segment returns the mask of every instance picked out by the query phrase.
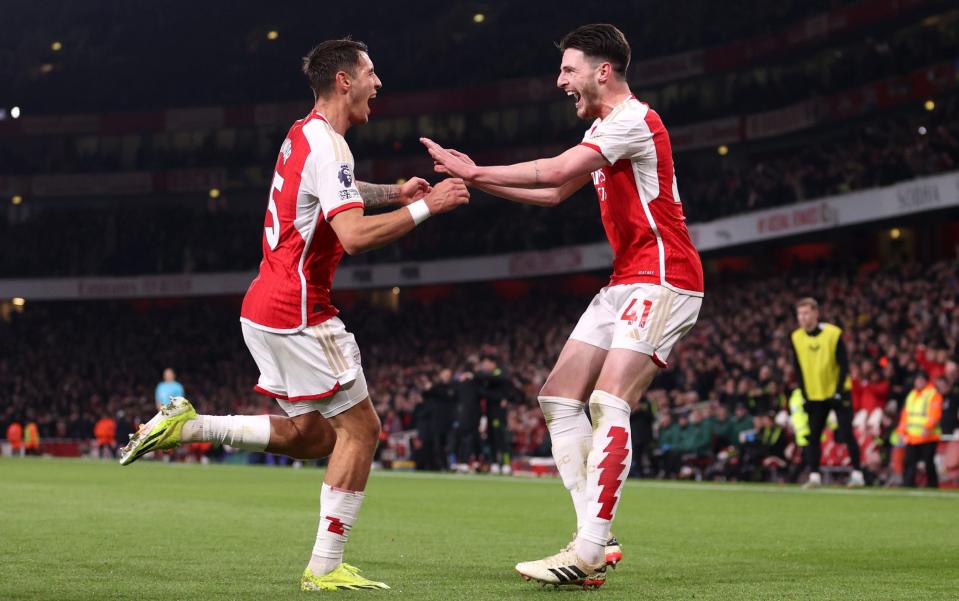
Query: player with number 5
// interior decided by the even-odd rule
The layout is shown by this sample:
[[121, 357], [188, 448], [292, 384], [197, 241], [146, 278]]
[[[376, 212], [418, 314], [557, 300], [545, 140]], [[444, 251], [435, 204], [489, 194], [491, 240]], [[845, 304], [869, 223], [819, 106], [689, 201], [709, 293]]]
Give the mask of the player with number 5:
[[[669, 136], [658, 114], [633, 96], [625, 79], [631, 51], [622, 31], [605, 23], [577, 28], [561, 41], [562, 59], [557, 85], [574, 100], [578, 118], [594, 120], [581, 143], [558, 156], [507, 166], [478, 167], [467, 155], [421, 139], [436, 163], [436, 171], [465, 179], [469, 185], [514, 202], [554, 207], [591, 180], [596, 188], [602, 221], [614, 253], [613, 272], [609, 285], [597, 294], [577, 324], [540, 393], [539, 400], [551, 435], [553, 455], [563, 482], [571, 495], [577, 518], [577, 535], [561, 553], [539, 560], [520, 563], [515, 569], [526, 578], [552, 584], [597, 587], [605, 583], [606, 567], [622, 559], [622, 550], [610, 531], [631, 462], [630, 405], [640, 399], [674, 346], [696, 323], [703, 297], [703, 275], [700, 259], [687, 229], [674, 174]], [[588, 401], [592, 424], [583, 408]]]
[[[241, 305], [242, 334], [261, 374], [254, 390], [276, 399], [288, 416], [199, 416], [187, 400], [179, 396], [139, 430], [120, 455], [124, 466], [152, 451], [190, 442], [213, 442], [253, 451], [263, 451], [304, 459], [330, 458], [321, 493], [319, 525], [310, 561], [300, 580], [303, 591], [390, 588], [384, 584], [364, 578], [356, 568], [342, 561], [345, 544], [360, 508], [380, 430], [380, 421], [371, 403], [356, 341], [340, 319], [329, 298], [336, 268], [344, 252], [355, 254], [381, 247], [403, 236], [432, 215], [448, 212], [468, 202], [470, 195], [462, 179], [449, 178], [432, 187], [423, 179], [413, 178], [401, 185], [375, 185], [354, 181], [354, 159], [343, 136], [349, 127], [368, 122], [371, 102], [382, 86], [364, 44], [347, 38], [322, 42], [304, 58], [303, 68], [316, 99], [312, 112], [292, 125], [277, 158], [265, 217], [262, 263]], [[364, 214], [364, 209], [399, 204], [401, 209], [370, 216]]]

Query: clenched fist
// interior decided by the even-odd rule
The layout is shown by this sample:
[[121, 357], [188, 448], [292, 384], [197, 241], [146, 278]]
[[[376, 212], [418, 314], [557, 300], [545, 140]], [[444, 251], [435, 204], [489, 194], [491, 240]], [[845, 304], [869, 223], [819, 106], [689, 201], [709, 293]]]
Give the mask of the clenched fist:
[[451, 211], [457, 207], [468, 203], [470, 196], [469, 192], [463, 180], [459, 178], [448, 178], [438, 183], [424, 199], [432, 215], [435, 215]]
[[402, 184], [398, 186], [399, 192], [399, 204], [404, 207], [423, 197], [430, 192], [432, 188], [426, 180], [418, 177], [412, 177]]

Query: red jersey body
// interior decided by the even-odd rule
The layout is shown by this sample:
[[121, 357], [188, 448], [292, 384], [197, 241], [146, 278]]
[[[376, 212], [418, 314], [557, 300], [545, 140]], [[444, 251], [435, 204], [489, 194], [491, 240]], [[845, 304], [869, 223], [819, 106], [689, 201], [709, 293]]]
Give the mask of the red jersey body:
[[353, 177], [354, 160], [346, 142], [318, 112], [312, 112], [309, 116], [294, 123], [282, 145], [277, 160], [266, 214], [262, 244], [263, 255], [258, 274], [245, 295], [241, 311], [241, 321], [261, 330], [277, 333], [293, 333], [324, 322], [337, 314], [329, 298], [336, 268], [344, 251], [329, 222], [338, 212], [352, 208], [363, 208], [363, 203]]
[[690, 237], [678, 192], [668, 134], [659, 116], [645, 104], [631, 97], [618, 106], [604, 119], [598, 119], [584, 137], [582, 144], [600, 152], [610, 164], [592, 174], [599, 201], [603, 224], [614, 253], [614, 267], [610, 285], [641, 283], [658, 284], [684, 294], [702, 296], [704, 291], [702, 263]]

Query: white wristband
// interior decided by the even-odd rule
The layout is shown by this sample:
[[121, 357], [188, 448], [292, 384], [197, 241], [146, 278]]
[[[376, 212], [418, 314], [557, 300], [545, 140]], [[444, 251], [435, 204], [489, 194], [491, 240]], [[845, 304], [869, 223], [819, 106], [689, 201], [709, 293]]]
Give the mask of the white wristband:
[[420, 199], [406, 206], [409, 211], [415, 225], [419, 225], [430, 217], [431, 215], [429, 208], [424, 199]]

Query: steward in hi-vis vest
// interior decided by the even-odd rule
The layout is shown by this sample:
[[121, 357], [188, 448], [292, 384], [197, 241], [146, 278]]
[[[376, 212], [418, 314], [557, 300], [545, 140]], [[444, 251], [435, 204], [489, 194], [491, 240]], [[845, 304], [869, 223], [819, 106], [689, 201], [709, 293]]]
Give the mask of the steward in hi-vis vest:
[[904, 486], [916, 487], [916, 474], [919, 460], [924, 463], [927, 476], [927, 487], [938, 488], [938, 477], [934, 459], [941, 436], [940, 424], [943, 400], [942, 396], [923, 371], [916, 375], [913, 389], [908, 395], [901, 414], [897, 433], [906, 444], [906, 454], [904, 464]]

